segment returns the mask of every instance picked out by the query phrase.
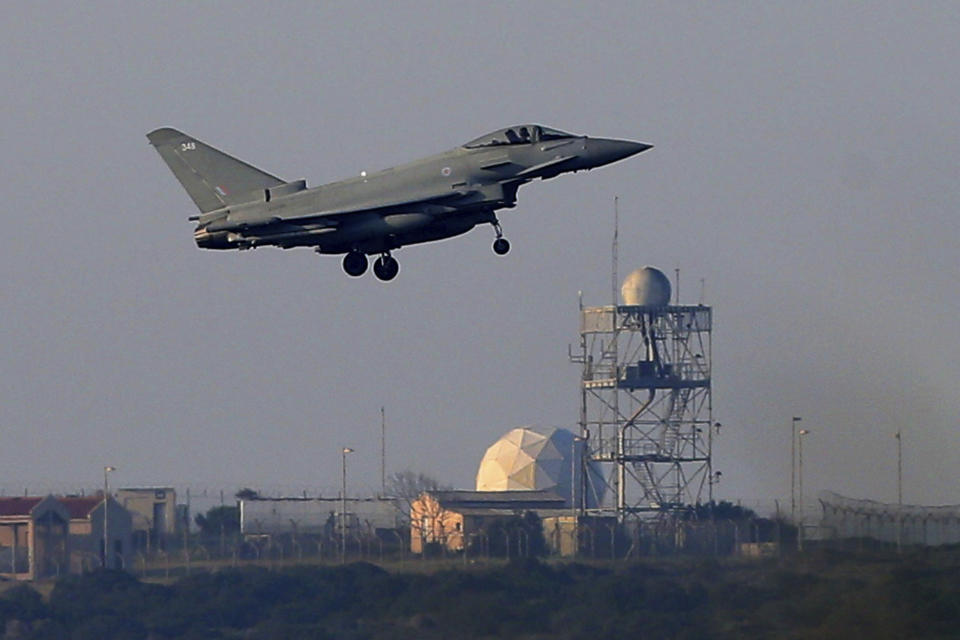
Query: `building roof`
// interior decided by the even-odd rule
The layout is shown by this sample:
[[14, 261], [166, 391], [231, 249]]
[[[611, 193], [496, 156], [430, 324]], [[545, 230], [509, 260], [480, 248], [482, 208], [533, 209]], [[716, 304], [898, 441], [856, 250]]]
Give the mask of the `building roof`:
[[565, 508], [514, 508], [507, 506], [496, 508], [466, 508], [457, 506], [447, 507], [456, 513], [464, 516], [481, 517], [501, 517], [514, 515], [517, 510], [529, 511], [535, 511], [540, 519], [551, 517], [571, 517], [570, 510]]
[[43, 497], [0, 497], [0, 516], [29, 516], [34, 507], [44, 499]]
[[94, 496], [90, 497], [67, 497], [59, 498], [59, 500], [67, 509], [71, 519], [86, 519], [97, 506], [103, 502], [102, 496]]
[[565, 505], [565, 499], [550, 491], [434, 491], [427, 493], [436, 499], [443, 507], [449, 509], [504, 510], [559, 509]]

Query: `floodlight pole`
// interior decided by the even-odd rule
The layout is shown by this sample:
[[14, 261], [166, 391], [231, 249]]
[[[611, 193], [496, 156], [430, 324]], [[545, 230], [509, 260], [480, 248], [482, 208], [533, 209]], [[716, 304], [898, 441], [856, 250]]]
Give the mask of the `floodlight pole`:
[[898, 461], [897, 468], [898, 498], [897, 525], [897, 536], [896, 540], [898, 553], [902, 553], [902, 530], [903, 508], [902, 479], [902, 438], [901, 431], [898, 430], [895, 435], [897, 442], [897, 457]]
[[800, 417], [792, 417], [791, 422], [791, 511], [791, 522], [796, 522], [796, 444], [797, 437], [796, 430], [796, 425], [803, 419]]

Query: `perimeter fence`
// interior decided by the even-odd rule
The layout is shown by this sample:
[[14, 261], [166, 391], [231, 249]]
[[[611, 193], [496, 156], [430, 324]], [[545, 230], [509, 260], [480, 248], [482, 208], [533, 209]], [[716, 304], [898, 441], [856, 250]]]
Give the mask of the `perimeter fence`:
[[822, 492], [818, 497], [823, 513], [819, 529], [819, 537], [824, 540], [843, 541], [857, 541], [870, 540], [882, 543], [906, 545], [934, 546], [960, 544], [960, 505], [934, 506], [900, 505], [862, 499], [854, 499], [831, 492]]
[[509, 525], [467, 533], [464, 548], [451, 549], [442, 541], [425, 544], [423, 553], [415, 554], [410, 551], [410, 531], [402, 529], [359, 530], [342, 538], [338, 535], [307, 535], [292, 533], [257, 534], [195, 535], [169, 538], [165, 547], [139, 551], [131, 556], [125, 569], [141, 577], [176, 577], [217, 568], [253, 565], [275, 568], [299, 564], [331, 564], [360, 561], [395, 564], [411, 567], [438, 561], [471, 565], [533, 557], [553, 557], [574, 560], [619, 561], [668, 556], [723, 556], [743, 553], [751, 545], [770, 545], [760, 554], [776, 553], [777, 543], [790, 541], [795, 531], [792, 527], [764, 519], [745, 520], [691, 521], [665, 519], [658, 521], [636, 521], [618, 524], [613, 520], [582, 521], [575, 527], [543, 527], [542, 532]]

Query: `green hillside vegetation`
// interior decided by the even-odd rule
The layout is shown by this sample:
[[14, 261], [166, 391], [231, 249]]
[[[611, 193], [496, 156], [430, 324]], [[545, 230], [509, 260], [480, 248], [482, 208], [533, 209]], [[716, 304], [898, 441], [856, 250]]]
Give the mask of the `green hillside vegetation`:
[[960, 632], [960, 551], [949, 550], [902, 556], [892, 554], [856, 555], [822, 551], [783, 559], [753, 560], [670, 559], [614, 564], [549, 563], [533, 560], [477, 567], [438, 566], [434, 571], [391, 571], [365, 562], [339, 566], [298, 566], [275, 571], [254, 567], [196, 573], [169, 585], [142, 582], [123, 572], [103, 571], [59, 579], [46, 600], [29, 586], [19, 585], [0, 593], [0, 626], [5, 627], [5, 639], [252, 639], [385, 639], [494, 638], [545, 639], [586, 638], [955, 638]]

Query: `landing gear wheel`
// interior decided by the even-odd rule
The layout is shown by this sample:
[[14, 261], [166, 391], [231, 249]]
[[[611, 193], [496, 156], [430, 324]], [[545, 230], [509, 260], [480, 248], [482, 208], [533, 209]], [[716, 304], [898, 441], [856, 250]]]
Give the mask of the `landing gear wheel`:
[[375, 261], [373, 268], [377, 278], [383, 281], [389, 281], [396, 277], [399, 271], [399, 265], [395, 258], [388, 255], [383, 255]]
[[503, 233], [499, 221], [494, 217], [491, 222], [496, 234], [496, 238], [493, 244], [493, 251], [498, 255], [504, 255], [510, 251], [510, 243], [503, 237]]
[[366, 255], [358, 251], [350, 251], [345, 256], [342, 265], [345, 272], [349, 275], [355, 277], [363, 275], [366, 271], [368, 267], [368, 260]]

